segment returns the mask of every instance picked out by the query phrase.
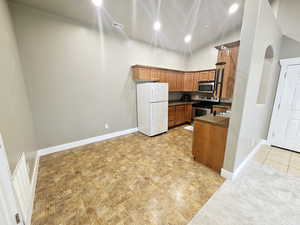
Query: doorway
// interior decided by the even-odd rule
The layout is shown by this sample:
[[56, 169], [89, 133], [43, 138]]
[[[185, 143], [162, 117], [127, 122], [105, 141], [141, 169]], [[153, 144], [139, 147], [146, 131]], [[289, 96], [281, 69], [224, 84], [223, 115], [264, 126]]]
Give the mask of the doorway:
[[295, 151], [300, 153], [300, 58], [290, 59], [280, 61], [282, 67], [277, 91], [271, 123], [269, 135], [269, 140], [270, 144], [279, 147]]

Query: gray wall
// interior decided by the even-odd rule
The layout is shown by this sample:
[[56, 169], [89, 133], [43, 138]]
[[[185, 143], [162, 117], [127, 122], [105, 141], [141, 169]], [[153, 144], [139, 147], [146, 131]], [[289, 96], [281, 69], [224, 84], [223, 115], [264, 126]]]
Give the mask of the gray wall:
[[13, 171], [22, 153], [25, 152], [28, 165], [31, 170], [31, 172], [34, 165], [34, 161], [36, 153], [36, 148], [32, 118], [23, 77], [14, 33], [12, 28], [11, 21], [7, 5], [5, 0], [0, 0], [0, 78], [0, 100], [1, 104], [0, 111], [0, 132], [3, 137], [11, 171]]
[[[257, 143], [262, 139], [266, 139], [268, 131], [277, 85], [279, 74], [279, 56], [281, 40], [282, 35], [273, 13], [272, 9], [267, 0], [246, 0], [243, 25], [241, 35], [241, 44], [239, 56], [239, 63], [237, 69], [236, 79], [232, 111], [232, 118], [230, 124], [225, 157], [224, 168], [229, 171], [233, 172], [246, 158], [251, 152]], [[270, 68], [270, 80], [265, 104], [257, 104], [257, 100], [263, 68], [266, 48], [270, 45], [273, 47], [274, 53], [273, 65]]]
[[240, 40], [240, 29], [235, 31], [234, 31], [222, 37], [218, 40], [212, 42], [194, 52], [187, 58], [186, 63], [187, 61], [186, 68], [188, 70], [203, 70], [213, 68], [215, 68], [215, 64], [217, 63], [218, 50], [214, 48], [216, 47], [215, 46]]
[[300, 1], [298, 0], [280, 0], [279, 5], [278, 17], [278, 21], [282, 30], [283, 34], [297, 41], [300, 41], [300, 31], [299, 27], [300, 13]]
[[297, 41], [286, 36], [283, 36], [281, 48], [280, 53], [280, 58], [282, 59], [291, 58], [295, 58], [300, 57], [300, 42]]
[[[21, 59], [23, 66], [35, 123], [39, 148], [49, 147], [117, 131], [133, 128], [137, 127], [136, 100], [136, 90], [130, 69], [132, 64], [142, 64], [183, 69], [185, 64], [183, 56], [174, 52], [154, 48], [149, 45], [139, 42], [130, 40], [121, 35], [100, 35], [97, 31], [60, 17], [20, 5], [14, 3], [11, 7]], [[105, 129], [105, 123], [109, 123], [109, 129]]]

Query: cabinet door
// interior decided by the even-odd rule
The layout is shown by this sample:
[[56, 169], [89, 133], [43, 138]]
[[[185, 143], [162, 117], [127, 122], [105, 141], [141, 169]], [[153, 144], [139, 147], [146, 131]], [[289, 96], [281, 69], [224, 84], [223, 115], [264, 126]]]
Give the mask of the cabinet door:
[[167, 77], [169, 85], [169, 91], [172, 92], [176, 91], [176, 73], [173, 71], [168, 71], [167, 73]]
[[228, 50], [226, 49], [221, 49], [223, 50], [219, 50], [218, 53], [218, 60], [216, 61], [221, 62], [226, 62], [226, 59], [228, 55]]
[[186, 106], [185, 104], [185, 121], [187, 122], [191, 122], [192, 120], [192, 105], [191, 104], [187, 104]]
[[208, 78], [209, 81], [214, 81], [215, 79], [215, 75], [216, 71], [214, 69], [213, 71], [209, 71]]
[[189, 92], [193, 91], [194, 84], [193, 81], [193, 73], [185, 73], [184, 76], [184, 91]]
[[207, 71], [202, 71], [204, 72], [200, 72], [200, 80], [198, 81], [208, 81], [209, 79], [209, 72]]
[[229, 56], [227, 56], [226, 61], [226, 63], [224, 71], [223, 85], [221, 98], [229, 99], [233, 97], [234, 85], [235, 81], [235, 77], [237, 61], [238, 56], [239, 46], [237, 46], [229, 49]]
[[160, 81], [160, 70], [156, 68], [151, 68], [150, 71], [150, 77], [151, 81]]
[[197, 91], [198, 89], [198, 82], [201, 81], [201, 76], [200, 72], [194, 72], [193, 77], [193, 91]]
[[144, 67], [134, 67], [133, 70], [134, 81], [135, 80], [147, 81], [151, 80], [150, 68]]
[[175, 125], [175, 113], [176, 111], [175, 106], [169, 106], [168, 109], [168, 127], [174, 127]]
[[176, 106], [175, 120], [175, 124], [178, 125], [182, 124], [186, 122], [185, 119], [186, 119], [185, 116], [185, 105], [178, 105], [180, 106]]
[[176, 72], [176, 91], [184, 91], [184, 73], [178, 72]]
[[162, 70], [161, 68], [159, 71], [159, 81], [163, 83], [168, 83], [168, 77], [167, 70]]

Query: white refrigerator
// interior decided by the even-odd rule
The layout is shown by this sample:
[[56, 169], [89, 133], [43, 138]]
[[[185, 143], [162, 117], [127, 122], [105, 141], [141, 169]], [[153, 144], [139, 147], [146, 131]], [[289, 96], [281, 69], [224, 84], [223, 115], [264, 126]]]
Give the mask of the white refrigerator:
[[149, 136], [157, 135], [168, 131], [168, 83], [141, 83], [137, 85], [137, 100], [138, 122], [138, 127], [139, 131]]

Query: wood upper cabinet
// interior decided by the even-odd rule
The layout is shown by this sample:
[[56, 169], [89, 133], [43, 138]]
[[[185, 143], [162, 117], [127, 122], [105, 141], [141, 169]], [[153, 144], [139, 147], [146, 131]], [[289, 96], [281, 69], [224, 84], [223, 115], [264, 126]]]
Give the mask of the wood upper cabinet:
[[224, 69], [224, 73], [222, 89], [221, 98], [226, 99], [231, 99], [233, 96], [236, 69], [238, 57], [239, 50], [239, 46], [240, 42], [238, 41], [236, 42], [230, 43], [223, 45], [227, 48], [223, 48], [220, 46], [215, 47], [219, 50], [218, 55], [218, 62], [225, 62]]
[[169, 91], [172, 92], [177, 91], [177, 85], [176, 72], [172, 71], [167, 71], [167, 82], [169, 85]]
[[163, 83], [168, 83], [168, 71], [166, 70], [160, 70], [159, 79], [160, 77], [159, 81]]
[[204, 72], [200, 72], [200, 80], [198, 81], [208, 81], [209, 79], [209, 71], [202, 71]]
[[155, 68], [151, 68], [150, 71], [150, 77], [151, 81], [160, 81], [160, 71], [162, 70]]
[[133, 75], [135, 80], [141, 80], [150, 81], [151, 79], [151, 69], [147, 67], [142, 67], [137, 66], [133, 67]]
[[184, 86], [183, 90], [186, 92], [192, 92], [194, 87], [193, 82], [193, 73], [184, 73]]
[[183, 91], [184, 89], [184, 73], [182, 72], [176, 72], [176, 90], [179, 91]]
[[198, 89], [198, 82], [201, 81], [201, 73], [199, 72], [195, 72], [193, 76], [193, 91], [197, 91]]
[[214, 70], [199, 71], [191, 72], [186, 72], [160, 68], [136, 65], [132, 66], [133, 72], [133, 76], [134, 80], [141, 81], [156, 81], [170, 84], [169, 85], [169, 92], [192, 92], [198, 90], [198, 82], [203, 81], [214, 80], [215, 74]]
[[210, 81], [214, 81], [215, 79], [215, 77], [216, 71], [214, 70], [210, 71], [209, 70], [208, 79]]

